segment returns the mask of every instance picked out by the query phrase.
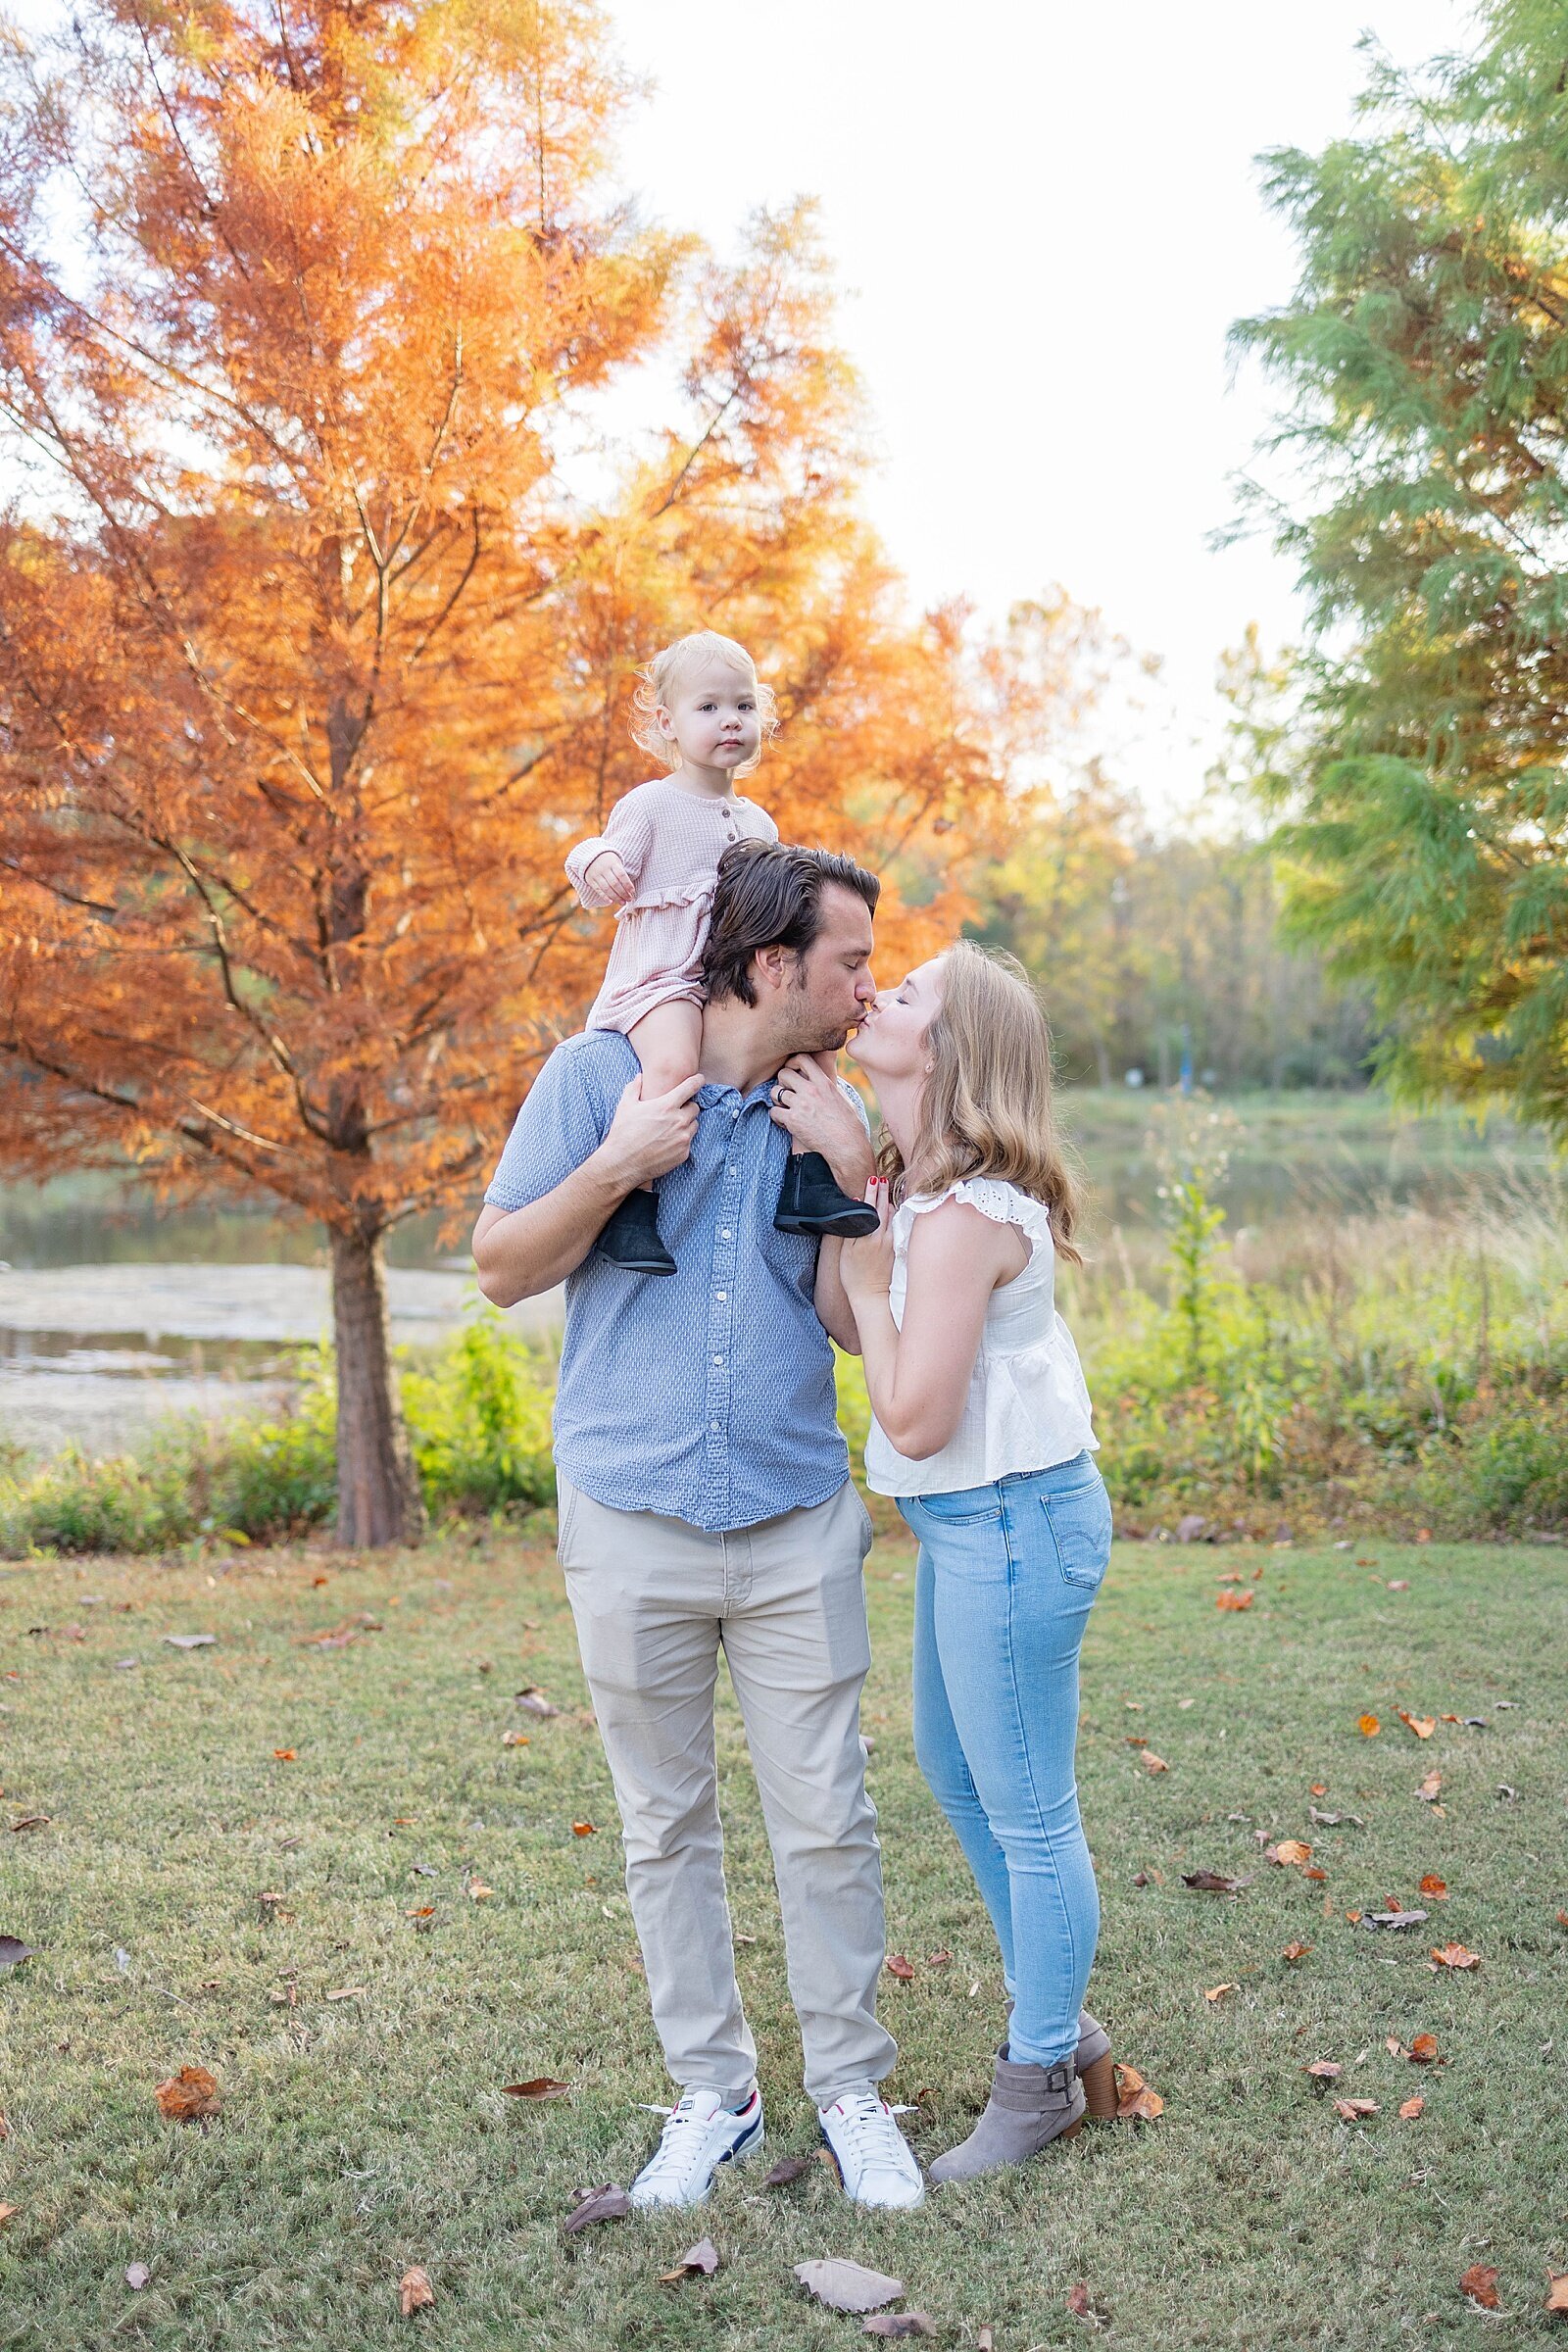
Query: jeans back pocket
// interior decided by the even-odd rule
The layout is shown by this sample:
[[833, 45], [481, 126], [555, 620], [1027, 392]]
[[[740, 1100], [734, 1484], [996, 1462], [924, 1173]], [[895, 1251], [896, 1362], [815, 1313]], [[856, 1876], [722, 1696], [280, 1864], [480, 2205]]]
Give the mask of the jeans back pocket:
[[1051, 1533], [1063, 1582], [1090, 1591], [1099, 1589], [1108, 1564], [1112, 1534], [1111, 1505], [1102, 1480], [1097, 1471], [1090, 1479], [1060, 1494], [1041, 1493], [1040, 1501]]

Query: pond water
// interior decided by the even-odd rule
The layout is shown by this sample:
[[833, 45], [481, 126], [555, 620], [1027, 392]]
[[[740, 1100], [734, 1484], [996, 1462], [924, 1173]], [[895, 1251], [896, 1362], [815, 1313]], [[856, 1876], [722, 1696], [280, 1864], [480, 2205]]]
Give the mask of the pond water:
[[[97, 1175], [0, 1187], [0, 1440], [47, 1451], [75, 1441], [96, 1451], [130, 1444], [149, 1422], [172, 1410], [220, 1414], [274, 1405], [290, 1386], [294, 1348], [318, 1343], [331, 1329], [326, 1249], [320, 1236], [259, 1208], [168, 1206], [133, 1180]], [[1500, 1121], [1483, 1132], [1455, 1113], [1411, 1120], [1394, 1115], [1380, 1097], [1251, 1097], [1229, 1105], [1239, 1117], [1223, 1198], [1232, 1228], [1261, 1229], [1309, 1216], [1362, 1217], [1405, 1206], [1437, 1210], [1556, 1198], [1556, 1164], [1546, 1138]], [[1118, 1233], [1142, 1262], [1157, 1253], [1158, 1170], [1148, 1144], [1151, 1099], [1088, 1091], [1063, 1100], [1065, 1121], [1091, 1185], [1090, 1234], [1105, 1244]], [[455, 1233], [432, 1218], [398, 1229], [390, 1248], [389, 1295], [395, 1341], [414, 1348], [437, 1342], [479, 1306], [462, 1222]], [[559, 1327], [561, 1301], [556, 1294], [514, 1311], [526, 1330], [542, 1336]]]

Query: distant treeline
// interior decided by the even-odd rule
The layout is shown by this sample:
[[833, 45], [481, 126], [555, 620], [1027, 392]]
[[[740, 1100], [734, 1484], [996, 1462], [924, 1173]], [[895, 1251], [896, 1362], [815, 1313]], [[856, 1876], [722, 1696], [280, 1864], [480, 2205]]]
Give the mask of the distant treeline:
[[1188, 1054], [1196, 1081], [1223, 1090], [1259, 1086], [1350, 1088], [1366, 1084], [1377, 1028], [1366, 997], [1330, 990], [1313, 956], [1282, 945], [1277, 928], [1278, 891], [1268, 855], [1251, 842], [1200, 828], [1159, 837], [1132, 796], [1091, 769], [1070, 793], [1046, 803], [1004, 861], [983, 867], [974, 881], [982, 911], [971, 927], [978, 937], [1011, 950], [1040, 980], [1052, 1017], [1062, 1078], [1073, 1084], [1122, 1085], [1133, 1070], [1152, 1086], [1174, 1082]]

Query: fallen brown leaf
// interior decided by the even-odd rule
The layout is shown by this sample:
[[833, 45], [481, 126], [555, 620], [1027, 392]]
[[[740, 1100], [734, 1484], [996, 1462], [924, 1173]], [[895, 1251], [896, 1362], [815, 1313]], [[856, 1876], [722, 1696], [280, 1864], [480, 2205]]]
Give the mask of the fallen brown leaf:
[[928, 2315], [917, 2310], [899, 2314], [877, 2313], [865, 2319], [862, 2326], [862, 2334], [883, 2338], [932, 2337], [937, 2331]]
[[22, 1817], [12, 1822], [10, 1826], [13, 1833], [22, 1833], [35, 1831], [49, 1825], [52, 1817], [45, 1814], [34, 1814]]
[[1264, 1858], [1271, 1863], [1283, 1867], [1301, 1867], [1309, 1860], [1312, 1849], [1309, 1845], [1298, 1839], [1289, 1838], [1264, 1847]]
[[1157, 1755], [1149, 1747], [1140, 1751], [1138, 1759], [1151, 1774], [1162, 1773], [1171, 1769], [1166, 1761]]
[[546, 2101], [569, 2095], [571, 2086], [566, 2082], [550, 2078], [535, 2078], [526, 2082], [502, 2085], [505, 2095], [535, 2101]]
[[1183, 1875], [1183, 1884], [1194, 1890], [1216, 1892], [1232, 1896], [1239, 1894], [1244, 1887], [1252, 1883], [1250, 1877], [1233, 1878], [1205, 1869], [1201, 1869], [1194, 1873]]
[[1442, 1947], [1432, 1947], [1432, 1961], [1440, 1966], [1461, 1971], [1478, 1969], [1481, 1964], [1481, 1956], [1457, 1942], [1451, 1942]]
[[1219, 1609], [1238, 1611], [1246, 1610], [1251, 1607], [1256, 1596], [1254, 1590], [1239, 1591], [1220, 1591], [1216, 1597], [1216, 1605]]
[[1117, 2101], [1116, 2120], [1154, 2121], [1163, 2111], [1165, 2102], [1160, 2094], [1152, 2089], [1136, 2067], [1118, 2062], [1114, 2067]]
[[904, 1982], [911, 1981], [915, 1977], [916, 1971], [906, 1957], [901, 1953], [896, 1953], [886, 1960], [885, 1965], [888, 1973], [897, 1979]]
[[1320, 2060], [1311, 2063], [1302, 2070], [1312, 2082], [1315, 2089], [1321, 2093], [1328, 2083], [1338, 2079], [1344, 2071], [1339, 2062]]
[[1281, 1955], [1288, 1963], [1298, 1963], [1309, 1954], [1315, 1948], [1312, 1944], [1297, 1940], [1293, 1940], [1284, 1947]]
[[1495, 2287], [1500, 2272], [1494, 2267], [1474, 2263], [1461, 2277], [1458, 2282], [1460, 2290], [1468, 2299], [1482, 2308], [1493, 2310], [1499, 2308], [1499, 2298]]
[[564, 2219], [563, 2228], [565, 2233], [572, 2234], [608, 2220], [622, 2218], [632, 2211], [627, 2192], [616, 2183], [609, 2183], [595, 2190], [579, 2192], [572, 2211]]
[[1133, 1735], [1124, 1737], [1124, 1743], [1136, 1749], [1146, 1749], [1150, 1743], [1146, 1736]]
[[1439, 2057], [1439, 2046], [1435, 2035], [1429, 2033], [1422, 2033], [1414, 2036], [1405, 2054], [1411, 2062], [1421, 2065], [1437, 2063]]
[[1379, 1720], [1374, 1714], [1366, 1713], [1359, 1717], [1357, 1727], [1363, 1737], [1370, 1738], [1378, 1735], [1381, 1728]]
[[1360, 2120], [1379, 2113], [1378, 2103], [1366, 2097], [1337, 2098], [1334, 2103], [1337, 2112], [1343, 2120], [1348, 2123]]
[[841, 2257], [808, 2261], [794, 2266], [794, 2275], [811, 2295], [831, 2309], [866, 2314], [904, 2296], [904, 2281]]
[[139, 2291], [147, 2286], [150, 2282], [152, 2275], [150, 2268], [146, 2263], [137, 2261], [127, 2266], [124, 2273], [125, 2283], [135, 2291]]
[[1568, 1911], [1558, 1910], [1556, 1914], [1556, 1924], [1568, 1930]]
[[0, 2224], [5, 2223], [22, 2209], [18, 2206], [10, 2203], [0, 2203]]
[[1436, 1802], [1442, 1784], [1442, 1774], [1435, 1770], [1426, 1775], [1415, 1793], [1422, 1801], [1430, 1803]]
[[762, 2177], [762, 2186], [767, 2187], [780, 2187], [794, 2182], [811, 2170], [812, 2159], [806, 2157], [794, 2157], [780, 2160]]
[[347, 1986], [326, 1991], [324, 1995], [325, 2000], [332, 2002], [355, 1998], [366, 1997], [368, 1987]]
[[492, 1898], [496, 1890], [481, 1880], [475, 1878], [468, 1883], [466, 1890], [471, 1900], [478, 1901]]
[[404, 2273], [399, 2282], [401, 2316], [410, 2317], [417, 2310], [434, 2305], [435, 2295], [429, 2277], [422, 2267], [413, 2266]]
[[515, 1700], [528, 1713], [539, 1719], [547, 1719], [559, 1716], [562, 1710], [548, 1699], [538, 1686], [526, 1686], [514, 1694]]
[[1097, 2307], [1091, 2298], [1086, 2282], [1078, 2281], [1070, 2288], [1065, 2299], [1065, 2307], [1068, 2314], [1077, 2319], [1087, 2321], [1097, 2328], [1104, 2325], [1110, 2315], [1102, 2308]]
[[720, 2265], [720, 2258], [710, 2239], [706, 2237], [687, 2249], [673, 2269], [659, 2276], [659, 2283], [678, 2283], [694, 2276], [710, 2277], [715, 2274]]
[[1415, 2120], [1424, 2112], [1425, 2100], [1423, 2095], [1416, 2094], [1402, 2102], [1397, 2111], [1400, 2120]]
[[1428, 1873], [1420, 1879], [1418, 1891], [1424, 1896], [1434, 1899], [1446, 1899], [1447, 1890], [1446, 1883], [1439, 1875]]
[[185, 2066], [170, 2079], [156, 2086], [155, 2095], [161, 2111], [168, 2119], [185, 2121], [201, 2121], [214, 2117], [220, 2112], [220, 2100], [218, 2082], [211, 2073], [199, 2066]]
[[1568, 2273], [1555, 2273], [1547, 2267], [1548, 2290], [1544, 2307], [1546, 2313], [1553, 2315], [1568, 2314]]
[[925, 1964], [928, 1968], [937, 1968], [950, 1965], [953, 1958], [952, 1952], [944, 1947], [926, 1955]]
[[992, 2324], [986, 2323], [979, 2328], [976, 2340], [976, 2352], [996, 2352], [994, 2330]]
[[1203, 1997], [1208, 2004], [1215, 2004], [1228, 1994], [1240, 1989], [1239, 1984], [1228, 1982], [1204, 1990]]
[[530, 1736], [512, 1728], [503, 1734], [503, 1745], [509, 1747], [514, 1747], [530, 1743]]
[[35, 1955], [35, 1948], [27, 1945], [20, 1938], [8, 1935], [0, 1936], [0, 1971], [8, 1970], [21, 1964]]
[[1402, 1708], [1397, 1710], [1398, 1717], [1417, 1739], [1424, 1740], [1432, 1737], [1436, 1727], [1436, 1718], [1425, 1718], [1416, 1716]]
[[1422, 1909], [1405, 1910], [1392, 1905], [1386, 1909], [1363, 1914], [1360, 1923], [1370, 1928], [1381, 1930], [1402, 1931], [1424, 1923], [1429, 1915]]

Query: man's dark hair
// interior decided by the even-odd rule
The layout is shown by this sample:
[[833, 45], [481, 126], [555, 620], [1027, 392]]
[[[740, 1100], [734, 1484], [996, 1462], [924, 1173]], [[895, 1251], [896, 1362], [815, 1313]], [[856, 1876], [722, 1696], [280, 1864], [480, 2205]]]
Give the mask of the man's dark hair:
[[880, 880], [846, 856], [820, 849], [748, 841], [731, 845], [721, 855], [702, 968], [704, 985], [710, 1001], [733, 998], [750, 1006], [758, 1001], [750, 966], [757, 952], [781, 945], [801, 957], [813, 946], [822, 926], [821, 896], [830, 885], [856, 893], [873, 914], [880, 895]]

